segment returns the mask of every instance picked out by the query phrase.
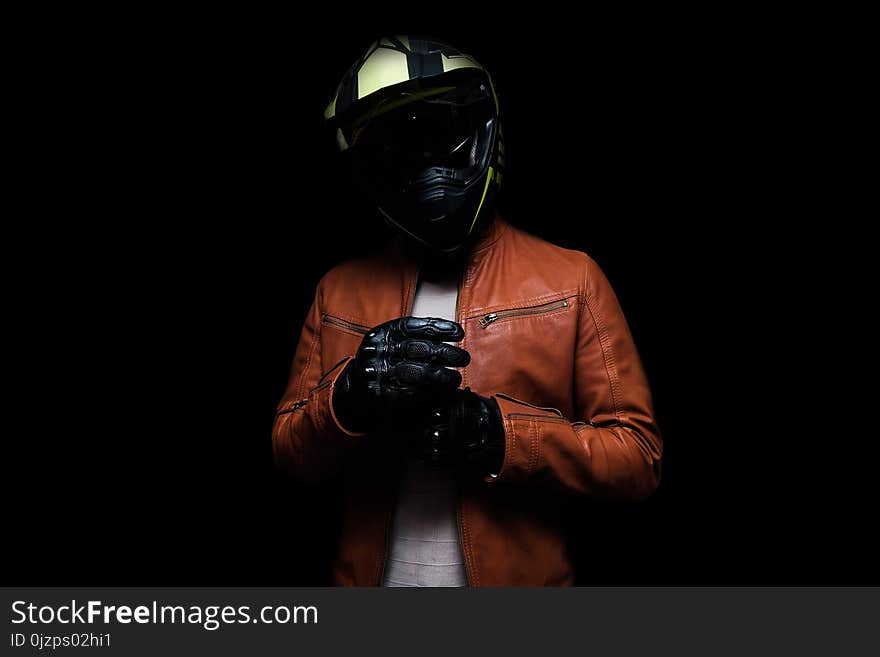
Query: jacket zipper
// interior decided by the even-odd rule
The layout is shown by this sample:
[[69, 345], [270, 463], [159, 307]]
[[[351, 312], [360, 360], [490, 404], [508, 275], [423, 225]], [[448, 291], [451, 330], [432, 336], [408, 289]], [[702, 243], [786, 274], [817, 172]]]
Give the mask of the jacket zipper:
[[510, 418], [535, 418], [540, 419], [543, 421], [564, 423], [567, 424], [571, 424], [565, 417], [549, 416], [541, 414], [531, 413], [511, 413], [507, 416]]
[[535, 405], [516, 398], [504, 393], [496, 393], [496, 396], [529, 407], [548, 412], [551, 412], [564, 419], [564, 414], [558, 409], [551, 407], [544, 407]]
[[279, 416], [281, 415], [293, 413], [301, 409], [307, 405], [309, 399], [300, 399], [293, 403], [290, 407], [285, 410], [278, 411], [276, 415]]
[[598, 426], [591, 421], [585, 420], [580, 420], [572, 422], [569, 421], [560, 410], [552, 407], [544, 407], [535, 405], [518, 399], [503, 393], [496, 393], [495, 397], [500, 397], [531, 408], [554, 413], [558, 417], [552, 418], [543, 415], [524, 413], [512, 413], [508, 416], [534, 417], [543, 418], [550, 420], [570, 422], [573, 427], [586, 426]]
[[459, 478], [456, 495], [456, 518], [458, 527], [459, 539], [459, 545], [464, 565], [465, 573], [468, 586], [473, 586], [474, 582], [464, 545], [463, 520], [463, 509], [461, 491], [461, 479]]
[[[474, 586], [474, 581], [464, 544], [463, 512], [462, 495], [461, 493], [462, 483], [459, 477], [456, 487], [456, 518], [458, 533], [458, 539], [459, 547], [464, 564], [465, 574], [468, 586]], [[468, 277], [468, 273], [469, 265], [467, 265], [460, 275], [457, 293], [454, 322], [461, 323], [460, 313], [461, 309], [460, 305], [463, 286]]]
[[385, 572], [387, 568], [387, 563], [389, 548], [391, 530], [394, 518], [393, 518], [396, 507], [400, 484], [399, 481], [402, 474], [402, 470], [399, 466], [397, 469], [397, 481], [393, 484], [392, 493], [392, 504], [390, 510], [387, 511], [385, 515], [384, 542], [381, 566], [377, 586], [382, 587], [383, 585]]
[[521, 308], [507, 310], [503, 310], [486, 314], [480, 318], [480, 326], [484, 329], [497, 320], [518, 316], [524, 316], [540, 314], [561, 308], [570, 306], [568, 299], [562, 299], [537, 305]]
[[365, 334], [371, 329], [369, 327], [342, 319], [328, 314], [324, 314], [322, 320], [323, 324], [332, 325], [361, 334]]

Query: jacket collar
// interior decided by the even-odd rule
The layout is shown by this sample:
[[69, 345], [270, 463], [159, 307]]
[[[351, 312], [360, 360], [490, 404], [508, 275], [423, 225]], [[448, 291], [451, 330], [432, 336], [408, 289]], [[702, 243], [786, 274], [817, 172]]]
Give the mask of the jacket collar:
[[482, 234], [472, 249], [472, 254], [483, 251], [494, 245], [506, 230], [507, 225], [496, 209], [492, 222], [484, 230]]

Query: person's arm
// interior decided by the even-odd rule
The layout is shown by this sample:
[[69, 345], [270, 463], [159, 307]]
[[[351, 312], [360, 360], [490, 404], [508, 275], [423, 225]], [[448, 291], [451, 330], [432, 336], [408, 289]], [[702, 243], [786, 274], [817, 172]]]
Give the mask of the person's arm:
[[[626, 321], [610, 284], [596, 263], [587, 257], [581, 293], [574, 387], [577, 416], [570, 420], [555, 413], [522, 403], [498, 393], [493, 395], [502, 416], [505, 448], [502, 465], [497, 475], [486, 477], [489, 482], [529, 482], [544, 483], [573, 493], [617, 499], [640, 499], [648, 496], [659, 484], [662, 443], [654, 418], [649, 387]], [[525, 400], [540, 405], [542, 400]]]
[[322, 289], [320, 283], [314, 301], [306, 318], [295, 354], [286, 392], [278, 406], [272, 433], [274, 459], [277, 466], [304, 481], [318, 481], [334, 473], [341, 463], [345, 451], [361, 434], [348, 431], [336, 420], [331, 403], [335, 381], [344, 369], [345, 360], [322, 377], [321, 346], [322, 312], [321, 307]]
[[355, 354], [334, 365], [322, 376], [323, 364], [321, 360], [322, 294], [320, 284], [315, 300], [306, 319], [295, 355], [287, 390], [278, 407], [272, 434], [275, 463], [303, 481], [318, 481], [334, 473], [340, 465], [347, 449], [360, 437], [389, 421], [398, 413], [405, 415], [431, 401], [444, 398], [456, 390], [461, 381], [460, 373], [450, 368], [467, 366], [469, 359], [467, 352], [446, 342], [459, 342], [463, 336], [462, 327], [454, 322], [438, 318], [402, 317], [382, 323], [368, 331]]

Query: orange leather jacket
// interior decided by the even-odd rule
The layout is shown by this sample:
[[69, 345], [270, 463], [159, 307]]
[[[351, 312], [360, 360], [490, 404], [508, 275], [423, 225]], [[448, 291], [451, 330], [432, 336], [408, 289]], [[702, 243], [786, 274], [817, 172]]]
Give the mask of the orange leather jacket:
[[[461, 280], [456, 316], [466, 332], [461, 346], [472, 354], [471, 364], [462, 370], [464, 386], [497, 400], [504, 420], [507, 453], [497, 478], [462, 477], [459, 486], [458, 517], [460, 542], [470, 585], [570, 585], [574, 577], [559, 523], [560, 496], [570, 494], [622, 499], [643, 499], [658, 486], [662, 445], [654, 420], [649, 388], [627, 325], [612, 288], [595, 262], [583, 253], [560, 248], [512, 227], [497, 217], [476, 246]], [[401, 458], [398, 449], [382, 435], [349, 434], [336, 420], [331, 402], [335, 380], [369, 328], [411, 312], [418, 270], [398, 241], [377, 255], [340, 264], [323, 277], [302, 330], [287, 390], [279, 406], [273, 430], [275, 462], [301, 480], [316, 481], [342, 470], [345, 494], [343, 527], [333, 576], [337, 585], [378, 585], [381, 580]]]

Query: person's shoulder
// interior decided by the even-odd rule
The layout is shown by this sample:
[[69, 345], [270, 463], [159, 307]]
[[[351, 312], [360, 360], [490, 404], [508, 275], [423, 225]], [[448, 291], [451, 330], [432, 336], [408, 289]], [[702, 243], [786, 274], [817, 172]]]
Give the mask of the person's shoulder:
[[389, 244], [364, 255], [342, 261], [331, 268], [320, 278], [319, 289], [324, 290], [342, 290], [355, 291], [379, 284], [384, 278], [399, 277], [400, 263], [393, 244]]
[[599, 269], [597, 264], [589, 254], [583, 251], [564, 247], [553, 243], [508, 223], [505, 232], [505, 240], [517, 259], [550, 273], [555, 273], [568, 279], [575, 275], [582, 278]]

